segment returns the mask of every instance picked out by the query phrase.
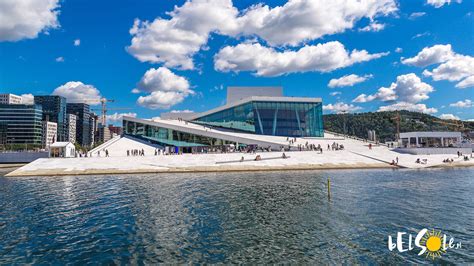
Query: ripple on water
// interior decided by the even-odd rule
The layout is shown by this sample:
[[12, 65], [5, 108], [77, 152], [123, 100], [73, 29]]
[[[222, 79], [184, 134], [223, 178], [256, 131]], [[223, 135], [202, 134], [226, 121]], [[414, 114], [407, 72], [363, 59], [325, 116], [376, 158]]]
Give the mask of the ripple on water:
[[[156, 263], [162, 262], [229, 263], [387, 263], [426, 262], [412, 251], [404, 254], [391, 253], [386, 249], [387, 234], [395, 235], [397, 231], [415, 232], [423, 228], [437, 228], [463, 242], [467, 246], [472, 245], [474, 230], [472, 215], [474, 210], [472, 168], [441, 170], [356, 170], [235, 173], [163, 174], [107, 176], [70, 176], [58, 177], [0, 178], [0, 264], [69, 262], [77, 264], [88, 263], [128, 263], [133, 262]], [[443, 258], [444, 262], [466, 263], [474, 261], [472, 253], [465, 249], [449, 251]], [[332, 185], [331, 202], [327, 199], [326, 181], [330, 176]]]

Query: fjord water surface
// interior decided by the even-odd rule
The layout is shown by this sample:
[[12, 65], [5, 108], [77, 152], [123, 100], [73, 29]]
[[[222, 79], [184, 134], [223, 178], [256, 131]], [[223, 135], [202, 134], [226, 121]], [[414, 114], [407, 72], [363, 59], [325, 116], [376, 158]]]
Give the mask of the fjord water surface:
[[[437, 229], [462, 242], [463, 248], [449, 251], [437, 261], [460, 263], [474, 263], [473, 241], [474, 237], [474, 168], [411, 170], [351, 170], [169, 174], [40, 177], [14, 178], [0, 177], [0, 264], [98, 263], [103, 264], [126, 263], [304, 263], [382, 263], [431, 262], [425, 258], [417, 256], [418, 250], [402, 253], [390, 252], [387, 247], [388, 235], [396, 236], [398, 231], [415, 234], [422, 228]], [[331, 199], [327, 200], [327, 177], [331, 179]]]

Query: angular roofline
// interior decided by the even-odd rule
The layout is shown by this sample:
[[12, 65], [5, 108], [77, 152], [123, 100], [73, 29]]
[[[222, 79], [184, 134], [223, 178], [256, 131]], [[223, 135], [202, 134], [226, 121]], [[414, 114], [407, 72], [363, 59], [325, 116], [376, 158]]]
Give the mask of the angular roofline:
[[194, 120], [201, 117], [214, 113], [227, 109], [243, 104], [253, 101], [274, 102], [297, 102], [314, 103], [318, 103], [322, 102], [322, 98], [299, 97], [287, 97], [283, 96], [283, 97], [260, 96], [252, 96], [221, 106], [217, 107], [213, 109], [199, 113], [194, 114], [196, 115], [191, 116], [189, 120]]

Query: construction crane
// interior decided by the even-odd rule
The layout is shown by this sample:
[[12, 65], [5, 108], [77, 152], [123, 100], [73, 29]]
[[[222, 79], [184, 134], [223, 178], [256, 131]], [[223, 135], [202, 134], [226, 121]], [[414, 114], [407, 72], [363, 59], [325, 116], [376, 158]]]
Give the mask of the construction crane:
[[399, 141], [400, 137], [400, 123], [401, 119], [400, 116], [400, 112], [397, 110], [396, 116], [392, 117], [391, 119], [395, 121], [396, 123], [396, 132], [397, 130], [396, 136], [396, 140]]
[[462, 121], [452, 120], [455, 122], [449, 122], [441, 120], [435, 120], [432, 122], [444, 125], [447, 127], [449, 126], [453, 126], [453, 128], [455, 131], [459, 131], [461, 132], [465, 131], [464, 123]]
[[131, 110], [132, 108], [99, 108], [92, 108], [91, 110], [97, 111], [101, 111], [101, 121], [103, 126], [106, 126], [106, 115], [107, 111], [127, 110]]
[[[115, 108], [111, 109], [106, 107], [107, 102], [115, 102], [115, 100], [113, 99], [108, 99], [104, 97], [103, 97], [99, 100], [101, 104], [101, 109], [90, 109], [92, 110], [101, 111], [101, 121], [104, 126], [105, 126], [106, 122], [106, 115], [108, 110], [127, 110], [132, 108]], [[97, 103], [97, 99], [84, 99], [84, 102], [88, 104], [95, 104]]]

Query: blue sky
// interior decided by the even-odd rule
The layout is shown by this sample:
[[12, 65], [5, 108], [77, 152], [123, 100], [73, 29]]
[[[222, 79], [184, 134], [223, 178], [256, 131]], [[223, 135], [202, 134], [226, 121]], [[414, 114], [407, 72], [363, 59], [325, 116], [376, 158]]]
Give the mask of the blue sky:
[[[257, 2], [245, 0], [231, 2], [227, 0], [191, 1], [127, 0], [117, 1], [67, 0], [38, 0], [36, 5], [20, 0], [7, 3], [0, 13], [9, 23], [0, 27], [0, 91], [18, 94], [58, 94], [66, 96], [71, 101], [80, 101], [82, 97], [90, 100], [102, 96], [115, 100], [109, 108], [132, 108], [128, 110], [110, 111], [112, 122], [120, 117], [120, 113], [131, 112], [140, 117], [157, 117], [162, 111], [181, 110], [202, 111], [224, 104], [226, 86], [283, 86], [286, 96], [322, 97], [326, 113], [343, 111], [364, 112], [382, 110], [405, 109], [416, 110], [447, 118], [473, 119], [474, 71], [474, 1], [405, 1], [385, 0], [357, 6], [342, 0], [335, 7], [322, 1], [271, 1]], [[368, 52], [360, 56], [352, 50]], [[132, 29], [137, 18], [140, 22], [135, 27], [136, 33]], [[132, 37], [138, 42], [133, 46]]]

